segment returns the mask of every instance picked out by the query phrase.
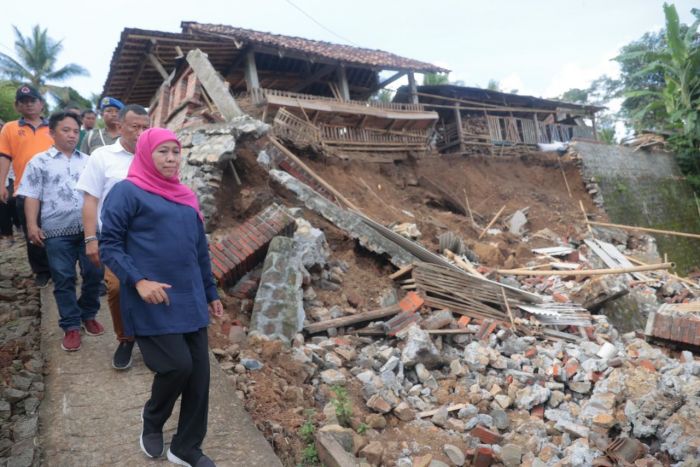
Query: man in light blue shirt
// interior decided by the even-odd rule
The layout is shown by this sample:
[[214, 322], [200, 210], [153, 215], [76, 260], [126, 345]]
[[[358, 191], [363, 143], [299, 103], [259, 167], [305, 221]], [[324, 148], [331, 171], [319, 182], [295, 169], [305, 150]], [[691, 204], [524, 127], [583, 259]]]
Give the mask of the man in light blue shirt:
[[[62, 348], [67, 351], [79, 351], [81, 342], [80, 331], [82, 325], [88, 335], [101, 335], [105, 329], [95, 318], [99, 308], [99, 288], [102, 277], [101, 269], [90, 262], [85, 254], [81, 210], [84, 196], [75, 187], [89, 157], [76, 149], [81, 124], [79, 116], [69, 112], [58, 112], [49, 118], [49, 129], [55, 145], [33, 157], [27, 165], [17, 194], [25, 197], [25, 214], [27, 221], [28, 240], [32, 243], [46, 248], [51, 276], [54, 283], [54, 295], [60, 315], [59, 324], [64, 331]], [[82, 287], [80, 298], [76, 295], [76, 261], [81, 265]]]

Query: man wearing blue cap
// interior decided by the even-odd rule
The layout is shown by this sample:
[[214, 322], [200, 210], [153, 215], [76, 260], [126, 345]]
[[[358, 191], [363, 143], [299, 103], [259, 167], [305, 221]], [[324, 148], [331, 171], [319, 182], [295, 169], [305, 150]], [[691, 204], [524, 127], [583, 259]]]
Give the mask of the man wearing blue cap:
[[123, 103], [117, 99], [110, 97], [103, 97], [100, 101], [99, 107], [106, 128], [90, 130], [83, 139], [80, 147], [80, 151], [86, 154], [90, 154], [97, 148], [114, 144], [120, 136], [120, 130], [118, 120], [119, 111], [124, 107]]

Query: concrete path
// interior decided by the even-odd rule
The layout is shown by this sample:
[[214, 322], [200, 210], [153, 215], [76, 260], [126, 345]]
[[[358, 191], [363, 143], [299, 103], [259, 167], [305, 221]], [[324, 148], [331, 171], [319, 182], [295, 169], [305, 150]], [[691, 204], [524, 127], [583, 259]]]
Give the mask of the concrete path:
[[[107, 306], [104, 300], [97, 319], [105, 326], [107, 333], [98, 337], [83, 336], [81, 349], [77, 352], [65, 352], [60, 347], [62, 332], [57, 324], [58, 316], [51, 286], [42, 290], [42, 350], [46, 360], [45, 397], [40, 410], [40, 441], [43, 452], [42, 465], [66, 467], [87, 466], [166, 466], [171, 464], [164, 459], [150, 460], [142, 453], [139, 446], [141, 427], [140, 415], [142, 407], [149, 396], [152, 374], [145, 366], [136, 345], [133, 368], [125, 372], [118, 372], [111, 368], [111, 358], [116, 347], [116, 343]], [[245, 411], [241, 402], [227, 383], [219, 365], [211, 354], [211, 381], [208, 434], [202, 450], [220, 466], [257, 466], [274, 467], [282, 465], [272, 449]], [[178, 400], [175, 411], [165, 427], [164, 433], [167, 446], [175, 431], [179, 404]]]

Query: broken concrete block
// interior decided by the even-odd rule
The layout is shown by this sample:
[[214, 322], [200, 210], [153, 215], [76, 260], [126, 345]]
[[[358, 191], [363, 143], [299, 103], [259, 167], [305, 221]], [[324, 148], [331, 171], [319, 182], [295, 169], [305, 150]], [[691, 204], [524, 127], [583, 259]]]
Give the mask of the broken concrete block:
[[531, 409], [535, 406], [545, 403], [551, 395], [551, 390], [547, 388], [537, 385], [531, 385], [533, 386], [528, 386], [517, 391], [516, 396], [516, 404], [518, 408], [527, 410]]
[[333, 369], [328, 369], [321, 372], [320, 376], [323, 383], [329, 385], [345, 385], [346, 381], [345, 375], [340, 371]]
[[292, 239], [284, 237], [274, 237], [270, 244], [263, 268], [261, 279], [251, 317], [250, 327], [254, 331], [268, 337], [282, 340], [289, 344], [296, 334], [302, 330], [305, 316], [302, 300], [303, 294], [301, 289], [302, 281], [302, 266], [296, 250], [296, 242]]
[[437, 368], [443, 365], [443, 360], [439, 350], [436, 348], [431, 339], [430, 334], [414, 324], [408, 327], [406, 338], [406, 343], [401, 354], [401, 360], [404, 365], [409, 368], [414, 366], [418, 363], [422, 363], [425, 367], [430, 369]]
[[443, 447], [443, 451], [454, 465], [459, 466], [463, 466], [466, 460], [464, 452], [456, 446], [451, 444], [445, 444]]
[[383, 444], [378, 441], [372, 441], [359, 451], [359, 456], [365, 458], [370, 464], [375, 465], [381, 465], [382, 458], [384, 450]]
[[392, 409], [392, 405], [379, 394], [373, 394], [369, 399], [366, 404], [369, 408], [377, 412], [382, 413], [389, 413]]

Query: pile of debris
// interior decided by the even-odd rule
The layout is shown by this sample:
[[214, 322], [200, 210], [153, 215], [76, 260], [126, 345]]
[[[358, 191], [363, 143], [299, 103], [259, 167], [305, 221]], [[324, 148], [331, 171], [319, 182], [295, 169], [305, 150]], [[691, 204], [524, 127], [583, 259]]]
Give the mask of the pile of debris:
[[[502, 209], [480, 233], [486, 243], [505, 235], [521, 239], [518, 248], [530, 249], [534, 259], [505, 270], [480, 266], [478, 252], [469, 249], [459, 235], [451, 233], [440, 238], [440, 253], [430, 251], [415, 240], [421, 236], [409, 223], [388, 228], [365, 215], [296, 158], [291, 172], [277, 169], [289, 154], [268, 148], [261, 155], [272, 179], [308, 209], [289, 209], [297, 228], [293, 238], [273, 237], [261, 270], [244, 278], [251, 304], [250, 335], [240, 326], [231, 327], [228, 336], [236, 335], [236, 344], [216, 352], [241, 396], [252, 399], [263, 381], [256, 382], [256, 375], [265, 372], [264, 343], [275, 339], [289, 345], [276, 347], [275, 358], [283, 356], [301, 368], [302, 382], [288, 380], [275, 390], [281, 400], [293, 400], [297, 426], [302, 426], [304, 409], [324, 407], [321, 415], [312, 419], [318, 458], [326, 465], [355, 465], [363, 459], [371, 465], [493, 465], [666, 465], [700, 457], [700, 365], [688, 351], [677, 354], [647, 344], [644, 334], [617, 330], [600, 311], [625, 309], [661, 324], [648, 326], [648, 336], [693, 345], [700, 328], [685, 341], [658, 328], [670, 326], [664, 316], [686, 312], [693, 321], [699, 284], [666, 272], [673, 264], [660, 262], [653, 240], [608, 229], [573, 230], [565, 239], [550, 231], [528, 232], [527, 207], [496, 223]], [[346, 296], [343, 304], [323, 302], [319, 292], [342, 292], [349, 265], [332, 257], [323, 233], [304, 219], [306, 211], [332, 224], [367, 250], [387, 260], [399, 269], [389, 276], [395, 285], [377, 297]], [[275, 436], [296, 434], [267, 420], [261, 427]], [[339, 388], [344, 388], [352, 402], [339, 403]], [[644, 328], [644, 321], [631, 323], [631, 328]], [[347, 404], [353, 405], [353, 416], [348, 416]], [[271, 374], [282, 379], [282, 369]]]

